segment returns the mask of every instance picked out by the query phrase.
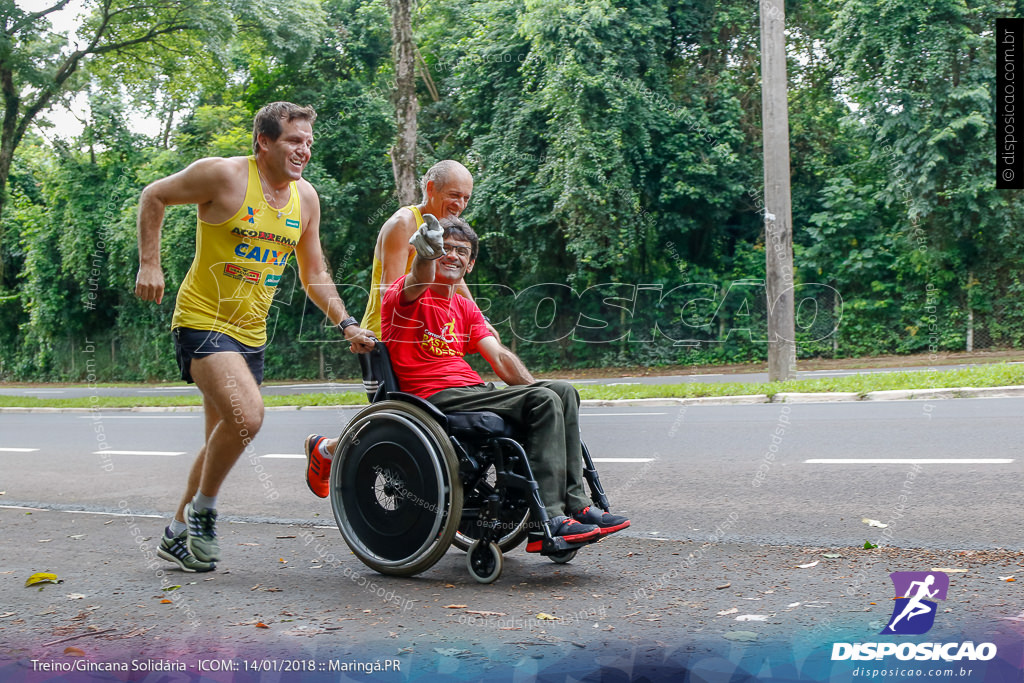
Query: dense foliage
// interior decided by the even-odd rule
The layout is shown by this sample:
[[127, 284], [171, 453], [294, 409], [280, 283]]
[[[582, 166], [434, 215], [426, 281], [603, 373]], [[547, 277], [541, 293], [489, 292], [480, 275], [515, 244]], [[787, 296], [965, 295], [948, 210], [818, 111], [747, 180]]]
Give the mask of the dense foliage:
[[[758, 8], [751, 0], [437, 0], [419, 5], [412, 19], [420, 61], [419, 170], [444, 157], [464, 161], [476, 178], [467, 217], [482, 236], [482, 252], [473, 279], [478, 297], [509, 343], [535, 368], [740, 361], [765, 358], [764, 232], [762, 223]], [[247, 154], [252, 114], [267, 101], [285, 99], [314, 105], [319, 113], [309, 178], [321, 195], [323, 244], [332, 272], [351, 310], [362, 311], [376, 231], [397, 206], [388, 150], [395, 138], [388, 8], [382, 0], [231, 1], [218, 3], [217, 21], [195, 22], [172, 36], [173, 48], [95, 54], [63, 88], [88, 98], [89, 124], [77, 138], [46, 126], [42, 113], [15, 150], [0, 226], [0, 376], [7, 379], [175, 379], [169, 327], [173, 296], [158, 306], [134, 298], [136, 201], [143, 186], [203, 156]], [[1014, 3], [989, 0], [805, 0], [787, 5], [798, 347], [800, 357], [962, 350], [971, 331], [974, 345], [1016, 345], [1023, 336], [1021, 244], [1011, 233], [1023, 210], [1020, 193], [994, 190], [994, 18], [1013, 15]], [[267, 378], [355, 376], [356, 364], [303, 294], [291, 270], [271, 312]], [[162, 238], [168, 291], [175, 292], [194, 250], [195, 208], [169, 210]], [[66, 50], [42, 16], [14, 43], [0, 44], [0, 62], [50, 64]], [[142, 136], [129, 122], [143, 114], [160, 122], [160, 133]]]

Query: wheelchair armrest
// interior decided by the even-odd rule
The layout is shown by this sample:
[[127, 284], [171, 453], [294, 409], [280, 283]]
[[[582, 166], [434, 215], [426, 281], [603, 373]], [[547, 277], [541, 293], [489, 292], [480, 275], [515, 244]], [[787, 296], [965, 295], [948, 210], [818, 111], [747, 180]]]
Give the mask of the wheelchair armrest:
[[387, 392], [387, 400], [396, 400], [412, 404], [420, 408], [425, 411], [438, 422], [441, 427], [447, 432], [448, 430], [448, 418], [435, 405], [420, 397], [410, 393], [398, 391]]

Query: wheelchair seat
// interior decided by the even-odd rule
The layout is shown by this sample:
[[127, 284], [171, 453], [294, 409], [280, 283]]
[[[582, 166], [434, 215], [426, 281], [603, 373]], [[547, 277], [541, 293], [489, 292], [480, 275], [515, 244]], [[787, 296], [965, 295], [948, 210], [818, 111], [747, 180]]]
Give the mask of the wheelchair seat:
[[[528, 535], [542, 540], [542, 554], [559, 563], [570, 561], [583, 544], [569, 544], [549, 532], [547, 515], [522, 442], [521, 429], [501, 416], [490, 411], [462, 411], [443, 413], [433, 403], [401, 390], [385, 344], [379, 341], [372, 352], [358, 355], [370, 404], [358, 412], [344, 429], [339, 440], [330, 474], [331, 505], [343, 538], [359, 559], [379, 573], [407, 576], [423, 572], [437, 562], [452, 544], [467, 552], [467, 565], [472, 576], [481, 583], [496, 581], [502, 570], [502, 554], [522, 543]], [[585, 476], [594, 504], [607, 511], [609, 505], [586, 445], [582, 444]]]
[[515, 432], [511, 424], [500, 416], [492, 412], [486, 411], [471, 412], [467, 411], [445, 413], [448, 423], [449, 433], [455, 436], [471, 440], [483, 440], [498, 437], [505, 437], [510, 438], [514, 436]]

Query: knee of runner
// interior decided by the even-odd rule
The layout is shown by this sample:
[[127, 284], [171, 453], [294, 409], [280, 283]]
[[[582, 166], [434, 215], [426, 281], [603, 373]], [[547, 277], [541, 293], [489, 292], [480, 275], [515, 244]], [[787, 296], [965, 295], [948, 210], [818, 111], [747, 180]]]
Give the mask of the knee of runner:
[[247, 436], [251, 440], [261, 428], [264, 416], [264, 408], [261, 402], [259, 405], [246, 406], [242, 406], [241, 414], [235, 419], [236, 425], [241, 435], [244, 430], [247, 433], [242, 436]]

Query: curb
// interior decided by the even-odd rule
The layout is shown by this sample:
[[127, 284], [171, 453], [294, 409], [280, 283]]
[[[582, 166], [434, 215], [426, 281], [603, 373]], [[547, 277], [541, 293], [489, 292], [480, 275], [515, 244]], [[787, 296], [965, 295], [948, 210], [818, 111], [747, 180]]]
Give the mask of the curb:
[[[1005, 398], [1024, 397], [1024, 385], [1002, 387], [978, 388], [967, 387], [957, 388], [874, 391], [861, 394], [854, 392], [780, 392], [771, 397], [763, 394], [751, 395], [690, 398], [651, 398], [606, 400], [602, 399], [581, 400], [581, 405], [592, 407], [646, 407], [744, 405], [775, 403], [825, 403], [873, 401], [918, 400], [938, 400], [964, 398]], [[0, 414], [15, 413], [80, 413], [127, 412], [131, 413], [202, 412], [202, 406], [178, 406], [174, 407], [122, 407], [104, 408], [0, 407]], [[281, 406], [265, 407], [266, 411], [275, 411], [360, 409], [365, 405], [320, 406]]]

